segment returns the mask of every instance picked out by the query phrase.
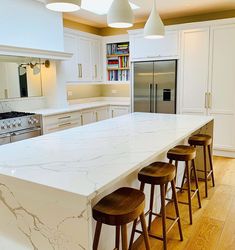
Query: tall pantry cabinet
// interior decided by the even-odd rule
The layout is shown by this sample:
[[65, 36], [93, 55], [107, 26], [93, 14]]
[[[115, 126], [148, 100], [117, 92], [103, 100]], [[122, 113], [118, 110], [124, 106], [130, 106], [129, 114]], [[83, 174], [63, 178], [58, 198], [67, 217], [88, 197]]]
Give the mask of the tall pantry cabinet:
[[234, 98], [235, 90], [235, 24], [218, 25], [218, 24], [209, 27], [182, 31], [181, 36], [182, 47], [181, 52], [181, 69], [180, 73], [181, 77], [182, 98], [181, 99], [181, 112], [187, 114], [198, 114], [211, 115], [215, 118], [214, 145], [215, 150], [219, 150], [222, 155], [235, 155], [235, 96]]

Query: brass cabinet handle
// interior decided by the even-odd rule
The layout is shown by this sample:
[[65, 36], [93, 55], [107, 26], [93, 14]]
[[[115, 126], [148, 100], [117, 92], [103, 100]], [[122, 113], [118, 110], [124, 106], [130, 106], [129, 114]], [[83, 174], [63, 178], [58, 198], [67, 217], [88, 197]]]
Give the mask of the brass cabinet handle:
[[207, 110], [208, 106], [208, 93], [206, 91], [205, 96], [205, 107]]
[[81, 124], [82, 126], [84, 122], [83, 119], [83, 115], [81, 113]]
[[97, 79], [97, 65], [95, 63], [95, 79]]
[[212, 94], [210, 93], [208, 93], [208, 108], [211, 109], [212, 107]]
[[96, 121], [98, 121], [98, 112], [96, 112]]
[[59, 124], [58, 127], [64, 127], [69, 126], [73, 123], [69, 122], [67, 123]]
[[70, 116], [63, 116], [65, 117], [60, 117], [57, 119], [61, 120], [66, 119], [70, 119], [72, 117]]

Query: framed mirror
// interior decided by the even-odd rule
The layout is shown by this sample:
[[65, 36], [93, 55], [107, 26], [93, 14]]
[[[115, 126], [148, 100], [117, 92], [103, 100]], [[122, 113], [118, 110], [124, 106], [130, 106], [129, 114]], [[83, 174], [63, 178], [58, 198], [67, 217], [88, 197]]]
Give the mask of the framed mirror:
[[18, 57], [4, 56], [0, 56], [0, 99], [19, 98], [34, 97], [38, 97], [42, 96], [42, 81], [41, 74], [42, 66], [47, 67], [51, 66], [49, 61], [43, 61], [39, 59], [31, 58]]

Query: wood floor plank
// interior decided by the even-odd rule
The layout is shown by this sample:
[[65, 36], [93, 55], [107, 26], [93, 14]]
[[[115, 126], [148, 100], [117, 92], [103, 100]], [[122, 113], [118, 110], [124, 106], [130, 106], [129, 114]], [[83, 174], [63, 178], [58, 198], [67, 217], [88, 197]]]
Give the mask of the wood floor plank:
[[224, 222], [206, 217], [202, 217], [199, 224], [195, 229], [194, 233], [190, 239], [185, 249], [194, 250], [204, 249], [207, 250], [215, 250], [223, 230]]

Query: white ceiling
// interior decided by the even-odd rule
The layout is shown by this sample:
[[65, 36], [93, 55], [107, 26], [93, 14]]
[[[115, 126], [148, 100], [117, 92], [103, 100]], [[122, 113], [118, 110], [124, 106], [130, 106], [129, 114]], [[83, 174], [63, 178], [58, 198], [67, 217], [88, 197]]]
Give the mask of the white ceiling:
[[[162, 18], [170, 18], [200, 14], [208, 13], [213, 12], [222, 11], [235, 9], [235, 0], [156, 0], [157, 4], [158, 10]], [[87, 24], [98, 27], [107, 27], [106, 20], [106, 15], [98, 15], [81, 9], [81, 10], [73, 13], [69, 13], [64, 14], [65, 18]], [[151, 10], [152, 4], [152, 0], [131, 0], [129, 1], [141, 7], [134, 11], [135, 17], [135, 22], [142, 22], [146, 20]], [[99, 4], [99, 0], [94, 0], [94, 5]], [[38, 0], [43, 1], [45, 0]], [[88, 0], [81, 0], [86, 1]], [[112, 0], [109, 1], [112, 2]]]

